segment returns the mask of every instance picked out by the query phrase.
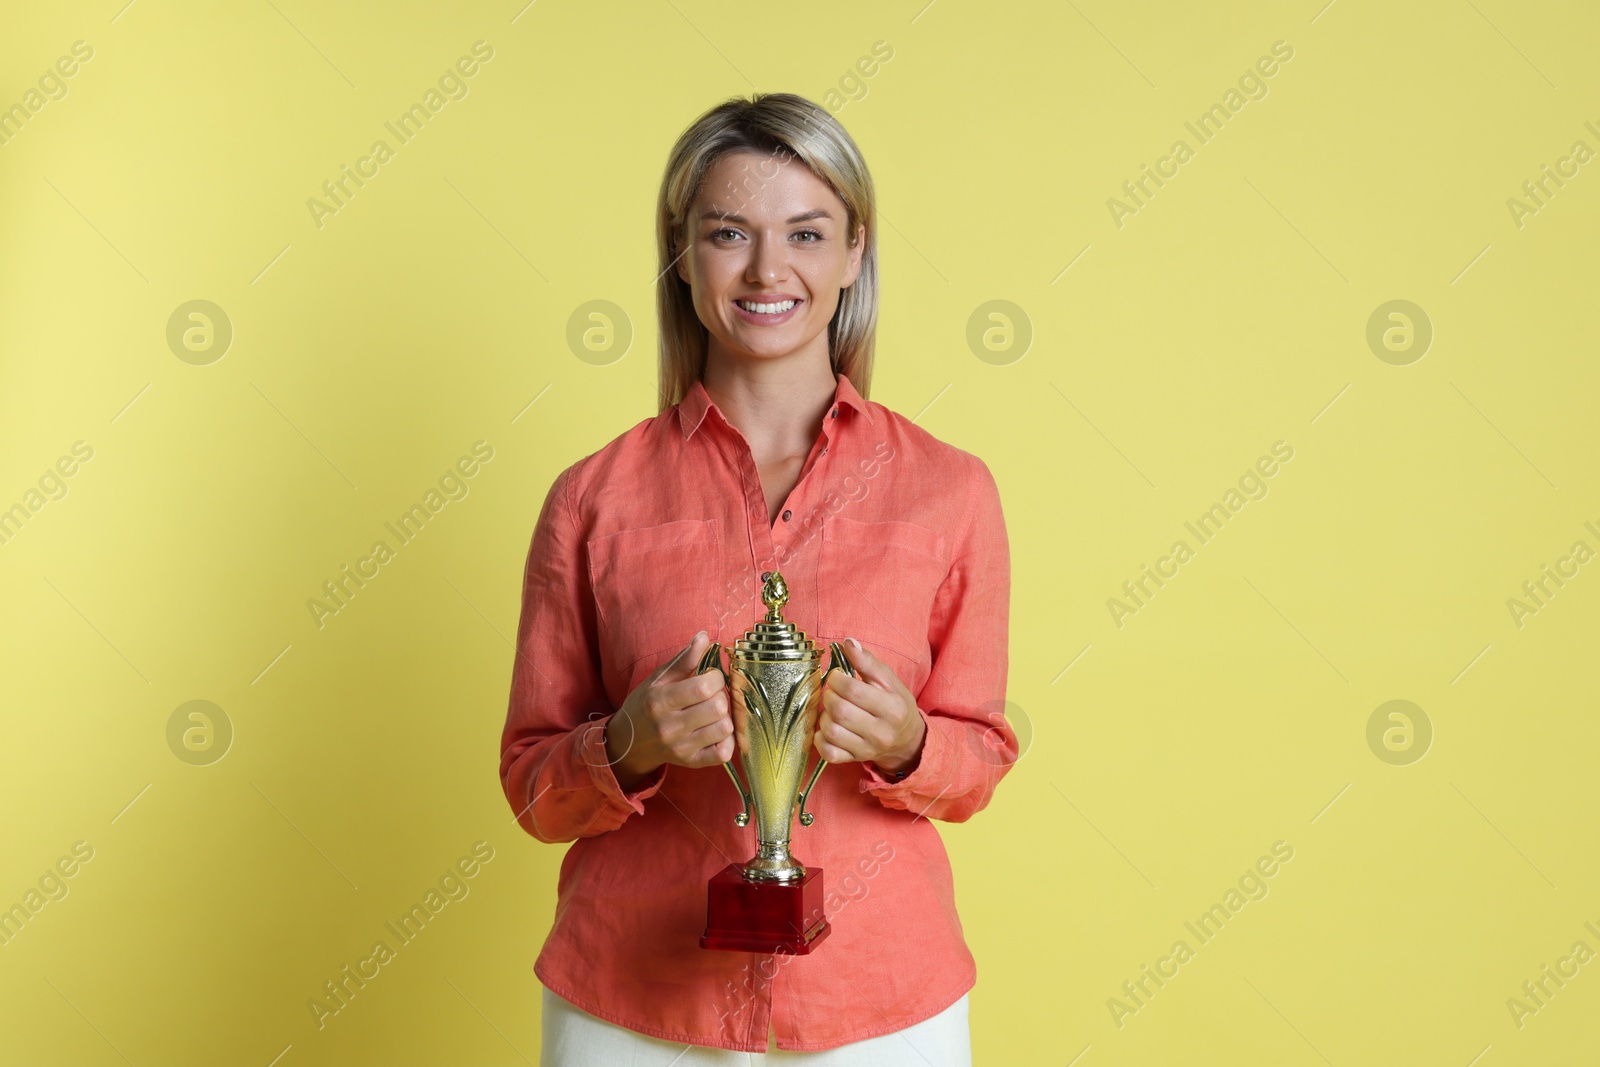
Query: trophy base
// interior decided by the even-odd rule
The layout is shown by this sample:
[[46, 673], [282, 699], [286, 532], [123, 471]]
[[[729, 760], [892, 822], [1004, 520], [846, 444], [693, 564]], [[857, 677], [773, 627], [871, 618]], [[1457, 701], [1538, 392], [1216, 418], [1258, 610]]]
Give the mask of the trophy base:
[[706, 949], [802, 955], [810, 953], [831, 931], [823, 906], [823, 870], [819, 867], [805, 867], [805, 877], [794, 883], [753, 883], [744, 878], [739, 864], [731, 864], [711, 878], [708, 884], [707, 926], [698, 943]]

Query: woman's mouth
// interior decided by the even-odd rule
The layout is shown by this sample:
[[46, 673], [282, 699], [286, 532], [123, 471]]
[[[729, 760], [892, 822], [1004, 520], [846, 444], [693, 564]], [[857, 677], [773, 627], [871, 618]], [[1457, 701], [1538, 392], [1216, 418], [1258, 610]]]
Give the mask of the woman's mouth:
[[766, 325], [778, 324], [787, 321], [802, 302], [798, 299], [789, 298], [779, 301], [756, 301], [745, 299], [735, 299], [734, 304], [745, 321]]

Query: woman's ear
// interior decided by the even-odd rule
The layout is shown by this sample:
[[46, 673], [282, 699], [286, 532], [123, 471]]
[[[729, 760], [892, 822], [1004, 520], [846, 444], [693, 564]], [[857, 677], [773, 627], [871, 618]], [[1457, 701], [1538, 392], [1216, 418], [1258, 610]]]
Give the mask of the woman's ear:
[[855, 238], [851, 244], [845, 273], [840, 285], [841, 289], [847, 288], [854, 283], [860, 272], [865, 245], [865, 227], [863, 223], [858, 223]]
[[690, 276], [688, 263], [687, 246], [680, 248], [680, 242], [675, 238], [668, 249], [672, 254], [672, 263], [682, 281], [692, 286], [692, 280]]

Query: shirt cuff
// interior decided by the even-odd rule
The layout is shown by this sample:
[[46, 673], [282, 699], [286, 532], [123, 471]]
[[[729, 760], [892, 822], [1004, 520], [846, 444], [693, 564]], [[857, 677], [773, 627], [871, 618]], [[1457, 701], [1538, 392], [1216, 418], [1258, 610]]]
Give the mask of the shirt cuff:
[[628, 809], [637, 814], [644, 814], [643, 800], [656, 793], [664, 781], [667, 766], [664, 762], [638, 783], [632, 790], [624, 791], [615, 775], [605, 740], [606, 730], [613, 713], [584, 730], [579, 741], [579, 756], [588, 768], [591, 779], [596, 788], [616, 806]]
[[863, 779], [859, 790], [880, 796], [897, 797], [905, 794], [935, 792], [927, 787], [939, 778], [938, 768], [943, 756], [943, 735], [936, 729], [933, 721], [919, 706], [918, 713], [924, 719], [925, 731], [918, 763], [902, 778], [896, 778], [881, 771], [870, 760], [863, 764]]

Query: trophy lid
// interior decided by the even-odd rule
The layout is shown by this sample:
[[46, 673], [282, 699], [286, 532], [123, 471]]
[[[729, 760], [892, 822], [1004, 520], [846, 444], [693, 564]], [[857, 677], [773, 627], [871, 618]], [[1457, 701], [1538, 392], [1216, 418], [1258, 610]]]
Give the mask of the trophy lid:
[[789, 597], [789, 590], [781, 574], [775, 570], [766, 575], [762, 590], [762, 599], [768, 609], [765, 617], [735, 643], [731, 653], [739, 659], [766, 661], [794, 661], [820, 658], [821, 652], [807, 636], [790, 622], [783, 620], [781, 612]]

